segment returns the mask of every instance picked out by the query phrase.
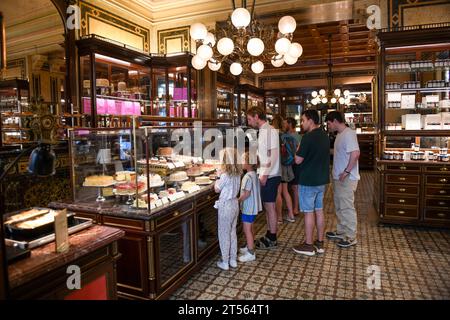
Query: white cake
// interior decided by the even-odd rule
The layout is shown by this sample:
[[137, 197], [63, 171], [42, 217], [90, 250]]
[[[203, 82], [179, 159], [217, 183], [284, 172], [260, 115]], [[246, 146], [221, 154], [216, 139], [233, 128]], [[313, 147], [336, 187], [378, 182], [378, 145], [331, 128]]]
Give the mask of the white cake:
[[126, 91], [127, 87], [126, 88], [126, 83], [124, 82], [118, 82], [118, 91]]
[[186, 181], [188, 182], [184, 182], [181, 187], [181, 190], [187, 192], [191, 189], [197, 185], [196, 183], [191, 181]]
[[206, 184], [210, 184], [212, 182], [209, 177], [210, 176], [199, 176], [201, 177], [196, 177], [195, 179], [195, 183], [201, 185]]
[[160, 175], [156, 174], [151, 174], [150, 177], [150, 185], [151, 187], [155, 186], [159, 186], [163, 184], [163, 182]]
[[169, 178], [170, 181], [174, 181], [175, 182], [180, 181], [184, 181], [188, 179], [187, 173], [184, 171], [177, 171], [179, 172], [172, 173]]

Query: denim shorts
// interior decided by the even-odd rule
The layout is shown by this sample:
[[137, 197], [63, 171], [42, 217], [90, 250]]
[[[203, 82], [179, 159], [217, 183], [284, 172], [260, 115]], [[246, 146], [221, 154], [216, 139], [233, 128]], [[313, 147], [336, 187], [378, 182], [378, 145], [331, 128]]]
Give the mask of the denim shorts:
[[257, 216], [258, 215], [252, 215], [242, 214], [242, 222], [249, 223], [253, 223], [255, 220]]
[[325, 189], [326, 185], [316, 186], [306, 186], [300, 185], [299, 194], [299, 200], [300, 210], [304, 213], [312, 213], [316, 210], [323, 210], [323, 202]]

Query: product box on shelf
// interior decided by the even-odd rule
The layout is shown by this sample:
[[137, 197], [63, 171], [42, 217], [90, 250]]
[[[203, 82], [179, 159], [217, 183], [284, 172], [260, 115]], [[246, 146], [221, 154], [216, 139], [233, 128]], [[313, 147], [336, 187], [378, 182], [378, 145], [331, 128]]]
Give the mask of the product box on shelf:
[[419, 114], [405, 114], [407, 115], [402, 115], [402, 127], [403, 127], [407, 130], [420, 130], [421, 128], [421, 115]]
[[442, 129], [441, 114], [439, 113], [440, 114], [435, 114], [423, 115], [422, 118], [422, 126], [424, 130], [440, 130]]
[[445, 130], [450, 130], [450, 112], [443, 112], [441, 113], [441, 117], [442, 129]]
[[402, 95], [401, 98], [401, 109], [414, 109], [415, 107], [415, 95], [413, 94], [411, 95]]

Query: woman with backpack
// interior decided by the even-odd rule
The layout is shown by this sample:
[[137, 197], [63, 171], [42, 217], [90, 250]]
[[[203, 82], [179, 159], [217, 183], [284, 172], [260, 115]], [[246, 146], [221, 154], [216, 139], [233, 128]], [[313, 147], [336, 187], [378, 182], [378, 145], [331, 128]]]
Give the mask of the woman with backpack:
[[288, 216], [284, 219], [288, 222], [295, 222], [292, 199], [289, 192], [288, 183], [294, 179], [294, 175], [292, 165], [295, 159], [295, 154], [297, 143], [291, 135], [285, 132], [285, 124], [283, 118], [279, 115], [275, 115], [273, 119], [272, 125], [274, 128], [279, 130], [280, 146], [281, 183], [278, 189], [276, 204], [277, 214], [279, 224], [283, 224], [283, 216], [282, 212], [283, 206], [283, 198], [284, 198], [288, 212]]

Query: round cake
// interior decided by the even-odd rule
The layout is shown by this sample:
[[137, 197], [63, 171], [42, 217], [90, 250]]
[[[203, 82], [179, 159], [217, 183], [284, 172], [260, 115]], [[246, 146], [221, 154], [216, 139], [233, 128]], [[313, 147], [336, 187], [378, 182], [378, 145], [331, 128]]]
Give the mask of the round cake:
[[187, 173], [184, 171], [177, 171], [179, 172], [172, 173], [169, 178], [170, 181], [176, 182], [180, 181], [184, 181], [188, 179]]
[[[116, 194], [121, 195], [127, 195], [132, 194], [136, 192], [136, 184], [133, 182], [128, 182], [126, 183], [120, 184], [116, 186]], [[138, 192], [141, 192], [145, 187], [145, 183], [143, 182], [138, 182], [137, 186]]]
[[196, 183], [191, 181], [186, 181], [188, 182], [184, 182], [181, 187], [181, 190], [184, 191], [188, 192], [189, 190], [197, 185]]
[[216, 167], [212, 164], [202, 164], [201, 167], [201, 171], [204, 172], [210, 172], [214, 170], [215, 168]]
[[108, 186], [113, 184], [114, 182], [114, 180], [112, 176], [104, 175], [95, 175], [91, 176], [85, 177], [84, 186]]
[[168, 188], [167, 190], [170, 196], [171, 195], [176, 193], [176, 189], [174, 188]]
[[99, 87], [109, 87], [109, 81], [110, 80], [106, 79], [98, 78], [100, 79], [96, 79], [96, 86]]
[[206, 184], [210, 184], [212, 182], [209, 178], [209, 176], [199, 176], [201, 177], [196, 177], [195, 179], [195, 183], [201, 185]]
[[156, 174], [151, 174], [150, 177], [150, 187], [162, 186], [163, 182], [160, 175]]
[[118, 91], [126, 91], [126, 83], [124, 82], [118, 82]]
[[163, 156], [172, 156], [173, 152], [173, 148], [169, 147], [160, 147], [158, 150], [158, 155]]
[[135, 179], [136, 175], [136, 173], [131, 171], [117, 171], [115, 175], [115, 180], [120, 182], [123, 181], [132, 181]]
[[202, 174], [202, 171], [200, 167], [198, 166], [194, 166], [190, 168], [187, 171], [187, 175], [190, 176], [198, 176]]
[[164, 190], [160, 191], [158, 195], [162, 198], [167, 197], [169, 196], [169, 192], [167, 190]]

